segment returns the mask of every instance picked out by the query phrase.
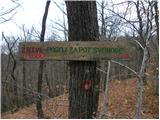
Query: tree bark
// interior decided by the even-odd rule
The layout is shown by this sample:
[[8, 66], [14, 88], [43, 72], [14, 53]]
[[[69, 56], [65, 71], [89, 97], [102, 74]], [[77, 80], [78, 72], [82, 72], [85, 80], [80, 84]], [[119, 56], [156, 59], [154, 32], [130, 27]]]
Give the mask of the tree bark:
[[137, 115], [137, 119], [141, 119], [142, 115], [141, 116], [142, 104], [142, 97], [143, 83], [145, 77], [144, 73], [145, 75], [146, 64], [148, 63], [146, 63], [148, 59], [148, 50], [146, 46], [144, 49], [143, 58], [140, 70], [139, 74], [141, 78], [139, 78], [138, 83], [138, 104]]
[[[99, 90], [98, 92], [99, 87], [99, 83], [100, 79], [99, 74], [96, 70], [96, 68], [98, 64], [96, 61], [70, 61], [69, 64], [70, 69], [69, 90], [69, 118], [73, 118], [82, 119], [92, 118], [93, 114], [97, 112], [98, 104]], [[96, 2], [94, 1], [66, 1], [67, 10], [68, 22], [69, 41], [94, 41], [98, 40], [99, 35], [98, 30], [97, 11], [96, 6]], [[89, 85], [89, 89], [83, 89], [83, 87]]]

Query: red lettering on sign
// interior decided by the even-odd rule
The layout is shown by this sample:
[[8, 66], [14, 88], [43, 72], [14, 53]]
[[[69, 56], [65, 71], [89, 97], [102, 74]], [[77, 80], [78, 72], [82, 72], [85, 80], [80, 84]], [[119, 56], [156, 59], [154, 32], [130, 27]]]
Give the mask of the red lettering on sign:
[[26, 58], [30, 59], [28, 58], [35, 59], [44, 59], [45, 58], [45, 54], [43, 53], [26, 53], [22, 55], [23, 57], [23, 59], [28, 59]]
[[42, 53], [40, 53], [40, 58], [44, 58], [46, 56]]

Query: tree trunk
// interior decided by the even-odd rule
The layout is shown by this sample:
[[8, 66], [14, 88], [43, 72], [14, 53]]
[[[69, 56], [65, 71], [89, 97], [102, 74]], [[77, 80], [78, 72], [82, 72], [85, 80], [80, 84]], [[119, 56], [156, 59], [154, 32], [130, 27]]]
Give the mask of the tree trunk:
[[[38, 87], [37, 91], [39, 94], [37, 100], [36, 106], [37, 110], [37, 117], [40, 118], [44, 118], [44, 116], [42, 106], [42, 98], [41, 94], [42, 90], [43, 74], [44, 61], [40, 61], [38, 75]], [[44, 42], [45, 31], [46, 27], [46, 23], [48, 12], [49, 7], [50, 3], [50, 0], [47, 0], [45, 8], [45, 10], [42, 22], [42, 29], [40, 38], [40, 42]]]
[[43, 76], [43, 67], [44, 61], [40, 61], [38, 75], [38, 89], [37, 90], [39, 94], [37, 98], [36, 109], [37, 107], [37, 117], [40, 118], [44, 118], [44, 116], [42, 106], [42, 98], [41, 94], [42, 90], [42, 84], [43, 80], [42, 82]]
[[[99, 86], [99, 80], [100, 82], [99, 74], [96, 70], [97, 64], [99, 64], [95, 61], [70, 61], [69, 64], [70, 70], [69, 91], [69, 118], [75, 118], [79, 119], [81, 118], [83, 119], [92, 118], [93, 114], [97, 112], [98, 104], [99, 90], [98, 92]], [[69, 37], [69, 41], [94, 41], [98, 40], [99, 35], [98, 32], [98, 26], [97, 15], [96, 2], [94, 1], [66, 1], [67, 10], [68, 16]]]
[[156, 28], [157, 36], [157, 41], [158, 45], [157, 48], [159, 45], [159, 16], [158, 18], [159, 15], [158, 10], [159, 12], [158, 5], [158, 1], [155, 0], [154, 8], [155, 10], [155, 21], [157, 29]]
[[[155, 21], [157, 29], [156, 28], [157, 36], [157, 42], [158, 44], [156, 44], [156, 49], [158, 52], [157, 52], [159, 57], [159, 51], [158, 51], [159, 47], [159, 17], [158, 13], [159, 15], [158, 11], [159, 11], [158, 5], [158, 1], [155, 0], [154, 8], [155, 10]], [[155, 70], [156, 84], [157, 82], [156, 89], [156, 94], [159, 95], [159, 78], [158, 80], [159, 76], [158, 68], [156, 68]], [[159, 62], [155, 62], [157, 63], [157, 66], [159, 66]]]
[[[128, 78], [132, 78], [132, 74], [131, 76], [132, 72], [129, 70], [127, 70], [128, 73], [126, 79]], [[130, 61], [127, 61], [127, 65], [130, 66], [131, 66], [131, 65]]]
[[11, 54], [13, 61], [13, 67], [11, 72], [11, 76], [14, 84], [13, 90], [14, 88], [13, 94], [14, 92], [13, 103], [15, 106], [14, 110], [12, 111], [14, 112], [18, 110], [19, 106], [18, 94], [17, 83], [17, 79], [15, 78], [15, 74], [14, 74], [17, 64], [17, 63], [12, 53]]
[[101, 40], [106, 40], [106, 26], [104, 13], [105, 7], [105, 0], [103, 0], [101, 4], [101, 21], [102, 19], [101, 28]]
[[47, 62], [44, 63], [45, 71], [45, 77], [46, 81], [49, 91], [48, 92], [48, 96], [52, 98], [53, 97], [54, 97], [51, 85], [49, 81], [48, 75], [47, 72]]
[[146, 63], [148, 59], [148, 51], [146, 46], [144, 49], [143, 58], [140, 70], [139, 74], [141, 78], [139, 78], [138, 83], [138, 104], [137, 115], [137, 119], [141, 119], [142, 115], [141, 117], [142, 103], [142, 97], [143, 83], [145, 77], [145, 73], [146, 65], [148, 63]]
[[106, 117], [107, 107], [107, 101], [106, 103], [108, 91], [109, 87], [108, 89], [110, 77], [111, 65], [111, 61], [109, 60], [108, 62], [107, 75], [106, 79], [105, 88], [103, 99], [102, 104], [102, 113], [100, 117], [102, 119]]
[[15, 39], [15, 37], [13, 42], [14, 42], [11, 46], [8, 40], [6, 38], [3, 32], [2, 33], [2, 39], [4, 39], [7, 45], [9, 51], [9, 55], [8, 66], [11, 58], [13, 61], [13, 66], [11, 72], [11, 79], [13, 83], [13, 95], [14, 93], [13, 100], [13, 104], [15, 107], [13, 111], [12, 109], [13, 112], [17, 111], [19, 107], [18, 94], [17, 83], [17, 79], [15, 77], [15, 71], [17, 66], [17, 62], [15, 58], [14, 54], [12, 50], [16, 43], [17, 43], [18, 39]]
[[27, 105], [28, 107], [28, 102], [27, 93], [25, 88], [27, 87], [26, 84], [26, 63], [27, 62], [23, 61], [23, 67], [22, 65], [23, 69], [22, 67], [23, 77], [23, 106]]

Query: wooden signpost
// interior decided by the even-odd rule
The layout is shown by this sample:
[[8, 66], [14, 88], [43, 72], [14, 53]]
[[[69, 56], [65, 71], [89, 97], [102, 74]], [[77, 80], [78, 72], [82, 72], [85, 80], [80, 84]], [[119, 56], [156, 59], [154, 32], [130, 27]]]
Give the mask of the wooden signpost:
[[42, 42], [44, 43], [38, 42], [26, 42], [20, 43], [19, 49], [20, 57], [23, 60], [82, 60], [86, 61], [87, 60], [91, 61], [96, 60], [119, 59], [126, 60], [130, 60], [132, 59], [132, 55], [134, 51], [134, 50], [133, 46], [132, 49], [129, 44], [129, 42], [125, 41], [118, 41], [114, 42], [106, 41], [81, 41], [71, 41], [73, 42], [59, 41], [60, 42], [54, 41], [56, 42]]

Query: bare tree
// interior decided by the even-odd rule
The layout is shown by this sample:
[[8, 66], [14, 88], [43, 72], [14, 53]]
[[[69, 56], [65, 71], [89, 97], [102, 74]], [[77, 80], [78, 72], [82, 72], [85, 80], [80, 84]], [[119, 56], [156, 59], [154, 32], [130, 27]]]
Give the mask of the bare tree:
[[98, 9], [99, 7], [98, 11], [99, 15], [99, 21], [101, 25], [100, 26], [100, 32], [101, 40], [109, 40], [113, 37], [119, 36], [118, 35], [120, 31], [120, 28], [118, 27], [122, 27], [121, 24], [121, 19], [117, 16], [115, 15], [107, 9], [112, 9], [110, 10], [114, 11], [113, 3], [112, 0], [107, 0], [109, 1], [102, 0], [101, 2], [97, 1], [97, 5], [99, 6]]
[[[44, 42], [44, 39], [46, 27], [46, 22], [48, 13], [49, 7], [51, 1], [49, 0], [47, 0], [45, 8], [45, 10], [42, 22], [42, 29], [40, 38], [40, 42]], [[38, 87], [37, 92], [40, 93], [42, 92], [42, 85], [43, 73], [44, 61], [40, 61], [39, 67], [38, 78]], [[38, 114], [37, 113], [38, 118], [44, 118], [44, 116], [42, 106], [42, 97], [40, 94], [38, 97], [36, 106]]]
[[18, 0], [11, 0], [10, 3], [11, 4], [13, 4], [13, 7], [9, 7], [11, 8], [7, 7], [7, 4], [4, 8], [4, 6], [0, 6], [0, 24], [1, 24], [8, 21], [13, 20], [11, 19], [15, 16], [16, 12], [17, 14], [16, 9], [22, 5], [18, 3]]
[[13, 99], [13, 103], [15, 106], [14, 107], [14, 111], [17, 111], [19, 107], [18, 96], [18, 95], [17, 91], [18, 93], [17, 88], [17, 79], [15, 77], [15, 71], [17, 64], [17, 60], [16, 62], [15, 56], [13, 52], [13, 48], [14, 48], [19, 38], [15, 39], [13, 36], [13, 43], [11, 44], [7, 39], [4, 34], [5, 33], [2, 33], [2, 37], [5, 41], [6, 42], [9, 53], [9, 60], [8, 61], [9, 63], [11, 58], [13, 62], [13, 66], [11, 72], [11, 78], [14, 85], [13, 92], [14, 96]]
[[[153, 11], [153, 2], [148, 1], [146, 2], [140, 1], [138, 0], [137, 2], [131, 1], [129, 1], [117, 4], [117, 5], [122, 4], [127, 4], [126, 10], [124, 14], [125, 15], [123, 15], [112, 10], [109, 11], [111, 11], [116, 15], [122, 19], [126, 24], [130, 25], [130, 28], [135, 30], [138, 36], [139, 36], [139, 40], [134, 39], [135, 42], [141, 47], [142, 51], [142, 59], [139, 71], [139, 75], [140, 75], [138, 82], [138, 107], [137, 118], [141, 118], [142, 102], [142, 94], [143, 82], [147, 83], [146, 82], [145, 77], [146, 65], [150, 55], [149, 53], [149, 49], [148, 48], [150, 44], [151, 38], [154, 32], [153, 27], [153, 18], [154, 20]], [[137, 19], [135, 20], [128, 19], [127, 14], [129, 10], [129, 6], [134, 6], [136, 11], [137, 17]]]

